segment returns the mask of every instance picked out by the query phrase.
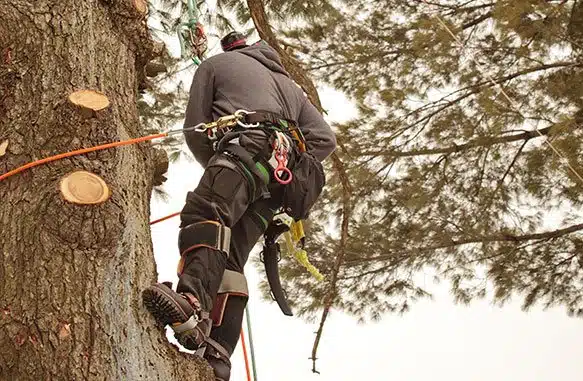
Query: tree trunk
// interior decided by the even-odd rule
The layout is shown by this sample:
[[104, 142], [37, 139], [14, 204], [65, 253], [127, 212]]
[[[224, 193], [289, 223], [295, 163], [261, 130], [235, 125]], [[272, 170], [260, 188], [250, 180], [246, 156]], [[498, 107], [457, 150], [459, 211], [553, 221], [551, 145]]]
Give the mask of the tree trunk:
[[[149, 202], [153, 178], [153, 152], [148, 142], [70, 158], [33, 168], [0, 181], [0, 380], [212, 380], [212, 372], [203, 362], [172, 347], [141, 304], [141, 290], [156, 279], [149, 225]], [[30, 161], [79, 148], [140, 136], [136, 103], [138, 83], [152, 48], [141, 10], [136, 10], [133, 0], [0, 0], [0, 145], [8, 140], [5, 154], [0, 156], [0, 174]], [[65, 201], [59, 191], [59, 179], [76, 169], [91, 172], [104, 179], [111, 191], [111, 197], [100, 205], [81, 205]], [[67, 96], [82, 88], [106, 94], [110, 102], [108, 107], [89, 116], [70, 103]]]

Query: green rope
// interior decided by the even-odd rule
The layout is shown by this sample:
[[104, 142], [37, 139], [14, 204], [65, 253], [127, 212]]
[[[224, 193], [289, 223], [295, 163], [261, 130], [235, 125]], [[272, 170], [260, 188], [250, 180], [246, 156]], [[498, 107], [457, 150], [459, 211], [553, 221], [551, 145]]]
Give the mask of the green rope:
[[249, 340], [249, 344], [251, 355], [252, 367], [254, 379], [254, 381], [258, 381], [256, 366], [255, 354], [254, 351], [253, 339], [251, 325], [251, 321], [249, 311], [249, 305], [247, 304], [245, 313], [246, 317], [247, 327]]
[[[186, 43], [183, 33], [186, 29], [190, 33], [192, 33], [198, 23], [198, 9], [195, 5], [193, 0], [187, 0], [188, 12], [189, 20], [185, 23], [180, 23], [177, 28], [177, 32], [181, 48], [181, 56], [184, 57], [187, 50]], [[193, 62], [197, 66], [201, 64], [200, 58], [193, 55], [191, 58]]]
[[188, 10], [190, 22], [193, 20], [196, 22], [198, 18], [198, 10], [195, 6], [194, 4], [194, 0], [187, 0]]

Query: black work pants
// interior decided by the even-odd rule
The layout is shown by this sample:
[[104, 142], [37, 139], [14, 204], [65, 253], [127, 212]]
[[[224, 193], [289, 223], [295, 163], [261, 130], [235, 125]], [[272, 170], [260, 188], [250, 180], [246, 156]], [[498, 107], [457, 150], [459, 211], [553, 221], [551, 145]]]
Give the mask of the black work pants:
[[[228, 258], [221, 252], [205, 247], [200, 247], [186, 254], [183, 271], [179, 278], [177, 292], [189, 292], [197, 296], [206, 310], [210, 311], [217, 294], [225, 268], [242, 274], [250, 252], [256, 243], [260, 239], [281, 203], [276, 187], [270, 198], [264, 198], [266, 188], [264, 183], [256, 176], [246, 171], [237, 160], [222, 153], [218, 153], [207, 167], [196, 189], [188, 193], [185, 205], [181, 213], [181, 227], [200, 221], [221, 219], [231, 230], [230, 254]], [[221, 326], [213, 328], [211, 337], [225, 347], [228, 352], [232, 353], [238, 341], [247, 299], [236, 295], [228, 298]]]

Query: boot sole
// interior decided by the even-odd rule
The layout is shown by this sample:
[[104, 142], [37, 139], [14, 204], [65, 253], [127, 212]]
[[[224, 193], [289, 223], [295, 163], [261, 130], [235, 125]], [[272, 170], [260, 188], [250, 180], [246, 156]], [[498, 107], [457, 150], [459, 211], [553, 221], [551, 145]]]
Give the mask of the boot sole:
[[190, 316], [182, 308], [174, 299], [174, 297], [159, 285], [154, 285], [143, 291], [142, 296], [143, 302], [147, 310], [151, 313], [158, 323], [164, 326], [176, 323], [182, 323], [188, 320]]

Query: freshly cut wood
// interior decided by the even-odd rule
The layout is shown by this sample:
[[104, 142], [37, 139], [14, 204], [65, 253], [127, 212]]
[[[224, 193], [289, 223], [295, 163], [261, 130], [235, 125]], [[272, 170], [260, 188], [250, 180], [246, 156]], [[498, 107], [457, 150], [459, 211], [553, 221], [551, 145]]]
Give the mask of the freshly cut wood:
[[6, 153], [6, 152], [8, 145], [9, 141], [7, 140], [6, 140], [1, 143], [0, 144], [0, 157], [4, 156]]
[[81, 108], [81, 110], [88, 112], [88, 116], [92, 116], [96, 112], [104, 109], [108, 107], [110, 103], [108, 97], [102, 93], [92, 90], [88, 90], [84, 89], [73, 92], [69, 96], [69, 101], [73, 104]]
[[104, 202], [110, 197], [110, 191], [105, 181], [95, 174], [85, 171], [75, 171], [65, 176], [61, 181], [60, 186], [60, 190], [63, 196], [67, 201], [78, 204], [96, 204]]
[[133, 0], [134, 7], [135, 7], [140, 14], [146, 14], [148, 10], [147, 1], [145, 0]]

